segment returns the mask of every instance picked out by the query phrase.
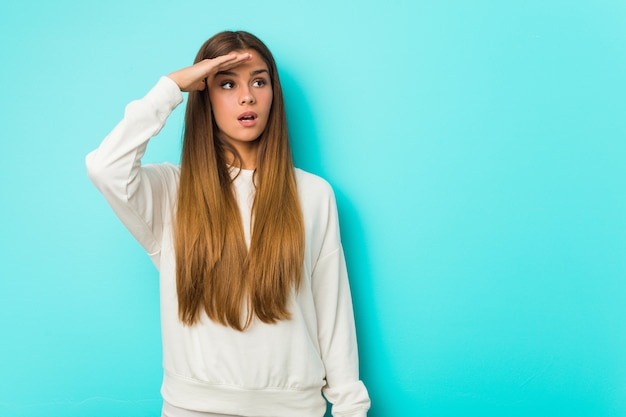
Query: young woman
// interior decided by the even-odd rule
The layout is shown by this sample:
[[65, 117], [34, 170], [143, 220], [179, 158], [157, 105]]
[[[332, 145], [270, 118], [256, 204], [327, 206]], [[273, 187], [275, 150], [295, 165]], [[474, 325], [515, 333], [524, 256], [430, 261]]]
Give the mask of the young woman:
[[[322, 393], [333, 405], [333, 416], [365, 417], [370, 404], [368, 394], [358, 375], [357, 347], [351, 299], [339, 230], [335, 200], [330, 186], [321, 178], [294, 168], [288, 139], [283, 98], [275, 61], [264, 43], [247, 32], [222, 32], [209, 39], [201, 48], [193, 65], [161, 78], [143, 99], [129, 103], [122, 120], [87, 159], [89, 176], [159, 269], [164, 373], [162, 392], [164, 400], [163, 417], [195, 416], [322, 417], [327, 406]], [[148, 140], [159, 132], [171, 111], [183, 101], [181, 91], [189, 92], [181, 164], [141, 165]]]

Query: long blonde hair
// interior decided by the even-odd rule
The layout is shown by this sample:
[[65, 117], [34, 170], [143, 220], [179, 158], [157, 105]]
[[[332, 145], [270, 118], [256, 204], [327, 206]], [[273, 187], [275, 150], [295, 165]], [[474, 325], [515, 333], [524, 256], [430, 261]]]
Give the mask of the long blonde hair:
[[268, 324], [291, 317], [287, 304], [292, 291], [300, 286], [304, 254], [304, 229], [288, 135], [282, 91], [275, 62], [268, 48], [256, 37], [246, 32], [220, 32], [205, 42], [199, 51], [194, 62], [207, 58], [211, 59], [231, 52], [252, 49], [258, 52], [268, 67], [273, 91], [273, 101], [267, 126], [260, 137], [255, 176], [256, 191], [252, 211], [253, 221], [250, 248], [246, 248], [241, 217], [234, 193], [227, 155], [235, 155], [235, 165], [242, 162], [235, 149], [220, 137], [212, 112], [207, 89], [189, 93], [186, 113], [175, 229], [176, 278], [180, 320], [187, 325], [195, 324], [203, 307], [210, 319], [241, 331], [247, 328], [255, 317]]

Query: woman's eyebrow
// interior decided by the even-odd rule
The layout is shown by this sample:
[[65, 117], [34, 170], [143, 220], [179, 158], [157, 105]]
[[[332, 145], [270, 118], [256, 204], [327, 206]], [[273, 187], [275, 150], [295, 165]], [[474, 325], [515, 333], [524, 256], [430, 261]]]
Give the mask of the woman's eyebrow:
[[[237, 76], [236, 72], [232, 71], [226, 70], [224, 71], [220, 71], [216, 73], [216, 76]], [[256, 69], [258, 70], [251, 71], [249, 75], [254, 76], [263, 73], [268, 73], [269, 75], [269, 71], [266, 69]]]
[[266, 73], [269, 74], [269, 71], [266, 69], [260, 69], [253, 71], [249, 74], [252, 75], [257, 75], [262, 73]]

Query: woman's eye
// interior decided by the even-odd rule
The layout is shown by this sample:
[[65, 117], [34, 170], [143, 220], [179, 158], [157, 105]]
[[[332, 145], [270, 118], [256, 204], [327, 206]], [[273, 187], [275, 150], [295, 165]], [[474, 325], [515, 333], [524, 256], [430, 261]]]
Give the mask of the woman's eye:
[[262, 87], [266, 85], [267, 83], [264, 79], [254, 80], [253, 85], [255, 87]]
[[224, 89], [232, 89], [234, 85], [234, 83], [230, 81], [225, 81], [220, 84], [220, 86]]

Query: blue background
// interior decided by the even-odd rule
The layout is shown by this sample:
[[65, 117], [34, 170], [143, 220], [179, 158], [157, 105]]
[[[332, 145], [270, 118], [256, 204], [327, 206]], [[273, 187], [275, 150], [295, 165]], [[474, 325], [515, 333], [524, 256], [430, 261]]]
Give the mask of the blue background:
[[[276, 55], [285, 91], [296, 164], [328, 179], [336, 190], [351, 279], [360, 346], [362, 375], [373, 401], [370, 417], [421, 416], [626, 416], [626, 116], [626, 3], [620, 0], [576, 1], [433, 1], [158, 1], [2, 1], [0, 8], [0, 196], [0, 416], [159, 416], [161, 367], [157, 271], [87, 179], [83, 159], [121, 118], [125, 104], [144, 95], [160, 76], [191, 63], [202, 41], [222, 29], [247, 29], [262, 38]], [[149, 149], [146, 162], [179, 161], [183, 109], [181, 105]]]

